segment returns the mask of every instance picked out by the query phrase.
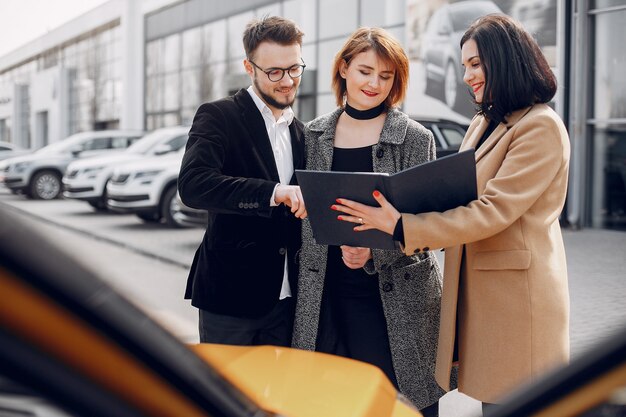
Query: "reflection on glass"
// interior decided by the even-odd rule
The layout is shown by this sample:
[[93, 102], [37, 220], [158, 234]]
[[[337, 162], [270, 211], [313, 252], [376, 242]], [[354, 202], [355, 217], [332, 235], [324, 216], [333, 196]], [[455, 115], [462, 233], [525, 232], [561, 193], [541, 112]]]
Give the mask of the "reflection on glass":
[[620, 126], [608, 127], [596, 127], [594, 134], [593, 172], [591, 191], [592, 223], [594, 227], [602, 227], [621, 230], [626, 230], [626, 124]]
[[226, 41], [228, 48], [227, 54], [229, 59], [236, 58], [243, 58], [245, 54], [242, 44], [242, 36], [248, 22], [254, 18], [254, 15], [252, 11], [248, 11], [237, 15], [232, 16], [227, 19], [228, 25], [227, 34], [228, 38]]
[[319, 37], [322, 39], [351, 34], [357, 27], [357, 19], [358, 15], [357, 10], [357, 0], [347, 0], [339, 2], [332, 0], [319, 0], [320, 16], [324, 17], [320, 19]]
[[594, 107], [593, 118], [598, 119], [609, 119], [626, 118], [626, 77], [624, 77], [624, 68], [626, 68], [626, 50], [623, 46], [626, 35], [626, 28], [623, 23], [626, 19], [626, 10], [617, 12], [595, 15], [595, 33], [594, 88]]
[[364, 26], [368, 26], [372, 27], [377, 26], [382, 27], [396, 25], [404, 23], [405, 6], [406, 8], [405, 0], [389, 0], [385, 1], [375, 0], [362, 0], [360, 9], [361, 13], [359, 25]]
[[[317, 40], [317, 25], [316, 0], [288, 0], [283, 3], [283, 16], [296, 22], [301, 29], [305, 34], [303, 41], [304, 44], [310, 43]], [[308, 66], [308, 61], [305, 60]]]
[[163, 40], [164, 42], [164, 55], [163, 62], [164, 66], [163, 68], [164, 72], [169, 72], [178, 71], [180, 67], [180, 34], [175, 34], [169, 36]]
[[626, 6], [626, 1], [624, 0], [591, 0], [590, 5], [590, 9], [603, 8], [611, 7]]
[[203, 37], [203, 27], [199, 27], [184, 32], [182, 39], [182, 68], [190, 68], [199, 66], [201, 62], [201, 56]]
[[165, 76], [164, 83], [164, 93], [163, 102], [164, 104], [163, 109], [165, 110], [176, 111], [180, 108], [180, 104], [179, 100], [181, 88], [180, 83], [180, 73], [173, 73]]

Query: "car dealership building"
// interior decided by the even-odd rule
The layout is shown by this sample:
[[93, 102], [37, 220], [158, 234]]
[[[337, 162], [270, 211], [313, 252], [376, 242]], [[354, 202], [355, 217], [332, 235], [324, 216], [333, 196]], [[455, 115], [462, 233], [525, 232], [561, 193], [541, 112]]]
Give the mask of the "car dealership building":
[[626, 0], [341, 0], [229, 0], [111, 0], [0, 58], [0, 140], [35, 149], [81, 131], [117, 128], [150, 130], [161, 127], [190, 123], [199, 104], [224, 96], [250, 84], [242, 64], [244, 54], [241, 40], [243, 29], [250, 19], [267, 15], [281, 15], [295, 20], [304, 31], [303, 56], [306, 66], [294, 111], [304, 122], [334, 109], [334, 98], [330, 89], [330, 63], [348, 35], [359, 26], [383, 26], [402, 42], [411, 60], [411, 85], [403, 109], [411, 115], [467, 122], [474, 111], [458, 74], [458, 65], [452, 65], [458, 46], [456, 36], [473, 16], [464, 10], [499, 10], [520, 20], [536, 37], [559, 80], [559, 91], [553, 105], [568, 127], [572, 144], [570, 187], [564, 220], [576, 227], [596, 227], [626, 230], [626, 77], [626, 49], [622, 46], [626, 35]]

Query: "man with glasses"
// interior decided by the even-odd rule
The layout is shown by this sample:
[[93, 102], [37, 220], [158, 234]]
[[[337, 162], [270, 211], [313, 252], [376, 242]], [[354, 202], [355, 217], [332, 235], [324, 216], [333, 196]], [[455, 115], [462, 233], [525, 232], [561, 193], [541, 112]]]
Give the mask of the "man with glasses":
[[201, 105], [193, 120], [178, 182], [179, 194], [186, 205], [209, 211], [209, 223], [202, 242], [195, 255], [189, 276], [185, 295], [199, 311], [200, 342], [242, 345], [290, 345], [297, 277], [295, 256], [300, 244], [300, 219], [307, 215], [300, 190], [295, 183], [294, 170], [305, 168], [303, 124], [294, 117], [292, 107], [305, 65], [301, 55], [302, 32], [292, 21], [279, 17], [267, 17], [249, 23], [244, 32], [243, 41], [246, 57], [243, 63], [252, 85], [229, 97]]

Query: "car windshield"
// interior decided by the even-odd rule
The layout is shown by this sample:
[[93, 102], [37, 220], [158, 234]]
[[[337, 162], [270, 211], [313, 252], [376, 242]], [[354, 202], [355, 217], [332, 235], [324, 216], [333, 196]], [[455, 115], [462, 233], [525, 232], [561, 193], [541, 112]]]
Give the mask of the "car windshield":
[[67, 138], [59, 142], [54, 143], [35, 151], [36, 154], [45, 155], [60, 154], [65, 153], [69, 153], [71, 148], [83, 142], [86, 138], [92, 136], [88, 133], [78, 133]]
[[472, 22], [482, 16], [493, 13], [499, 13], [501, 12], [495, 4], [491, 2], [483, 2], [477, 3], [471, 2], [470, 4], [464, 5], [462, 3], [458, 4], [458, 8], [450, 11], [450, 18], [454, 32], [466, 31]]
[[149, 152], [152, 148], [164, 142], [168, 138], [172, 137], [174, 132], [170, 131], [156, 131], [146, 135], [134, 143], [128, 148], [126, 152], [136, 154], [145, 154]]

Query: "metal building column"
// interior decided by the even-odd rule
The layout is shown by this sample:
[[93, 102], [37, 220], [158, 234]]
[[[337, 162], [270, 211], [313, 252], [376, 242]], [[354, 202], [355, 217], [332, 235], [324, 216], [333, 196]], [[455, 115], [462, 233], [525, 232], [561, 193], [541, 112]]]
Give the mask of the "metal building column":
[[571, 87], [570, 94], [570, 116], [569, 129], [571, 144], [570, 173], [568, 194], [567, 217], [570, 224], [576, 228], [584, 226], [587, 214], [586, 201], [586, 181], [588, 177], [587, 149], [589, 140], [588, 136], [589, 130], [587, 126], [588, 112], [590, 107], [589, 102], [589, 81], [588, 76], [590, 64], [590, 28], [588, 11], [589, 7], [589, 0], [574, 0], [574, 8], [572, 30], [572, 64], [570, 70]]

